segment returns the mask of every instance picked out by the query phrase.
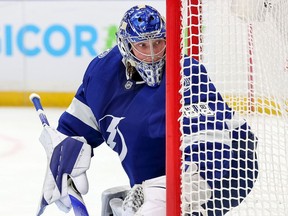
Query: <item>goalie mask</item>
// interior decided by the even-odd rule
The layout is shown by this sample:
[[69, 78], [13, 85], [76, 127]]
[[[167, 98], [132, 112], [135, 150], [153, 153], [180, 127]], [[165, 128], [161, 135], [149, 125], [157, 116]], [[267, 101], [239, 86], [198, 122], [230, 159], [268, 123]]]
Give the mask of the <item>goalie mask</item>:
[[159, 85], [161, 81], [165, 62], [166, 38], [166, 33], [165, 22], [159, 12], [150, 6], [145, 5], [143, 6], [135, 6], [126, 12], [120, 24], [117, 34], [117, 43], [120, 51], [123, 57], [124, 62], [126, 66], [129, 64], [134, 67], [148, 86], [155, 87]]

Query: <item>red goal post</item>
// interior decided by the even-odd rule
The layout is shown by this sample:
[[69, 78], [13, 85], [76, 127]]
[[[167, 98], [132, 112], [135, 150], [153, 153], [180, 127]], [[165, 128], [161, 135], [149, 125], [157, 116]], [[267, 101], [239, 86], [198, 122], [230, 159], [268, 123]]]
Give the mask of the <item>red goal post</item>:
[[[180, 104], [181, 97], [178, 90], [181, 88], [180, 82], [181, 78], [180, 73], [181, 67], [180, 63], [181, 55], [181, 36], [182, 32], [181, 7], [181, 0], [166, 0], [166, 12], [167, 36], [166, 59], [168, 63], [166, 67], [167, 74], [166, 81], [166, 118], [167, 144], [166, 153], [167, 161], [166, 165], [167, 185], [167, 207], [167, 216], [171, 216], [180, 215], [181, 211], [180, 208], [181, 200], [180, 196], [181, 192], [180, 184], [181, 178], [181, 169], [180, 171], [181, 163], [180, 138], [181, 137], [179, 120], [181, 107]], [[186, 21], [193, 25], [191, 28], [187, 29], [187, 33], [192, 35], [191, 39], [186, 42], [190, 44], [192, 48], [187, 52], [197, 60], [200, 58], [199, 33], [200, 29], [199, 24], [200, 20], [199, 13], [199, 0], [189, 0], [188, 4], [192, 5], [190, 12], [192, 16]]]
[[[181, 133], [179, 120], [181, 107], [180, 103], [181, 97], [179, 91], [181, 87], [180, 82], [181, 78], [180, 73], [181, 67], [180, 63], [181, 55], [181, 36], [182, 32], [181, 7], [181, 0], [166, 0], [166, 16], [167, 36], [166, 59], [167, 63], [166, 70], [167, 75], [166, 80], [166, 130], [167, 134], [166, 139], [167, 140], [166, 153], [167, 160], [166, 164], [167, 188], [167, 210], [166, 215], [169, 216], [181, 215], [181, 211], [180, 207], [181, 203], [181, 156], [182, 154], [180, 150], [181, 140], [180, 142]], [[201, 26], [199, 25], [201, 17], [199, 15], [199, 0], [189, 0], [186, 6], [190, 5], [190, 16], [187, 20], [191, 26], [191, 28], [186, 29], [187, 34], [191, 34], [191, 39], [186, 41], [186, 45], [191, 44], [191, 49], [187, 50], [187, 53], [197, 60], [200, 58], [200, 48], [199, 43], [200, 39], [199, 34]]]
[[166, 0], [166, 19], [167, 35], [166, 44], [167, 42], [166, 51], [166, 60], [169, 64], [166, 65], [166, 136], [166, 177], [167, 199], [166, 205], [167, 207], [166, 216], [173, 216], [180, 215], [180, 202], [181, 204], [180, 196], [181, 192], [180, 183], [181, 172], [180, 169], [181, 165], [180, 138], [180, 125], [178, 120], [180, 115], [180, 95], [178, 91], [180, 88], [180, 56], [181, 51], [180, 47], [181, 35], [181, 22], [180, 18], [181, 12], [181, 5], [180, 0]]

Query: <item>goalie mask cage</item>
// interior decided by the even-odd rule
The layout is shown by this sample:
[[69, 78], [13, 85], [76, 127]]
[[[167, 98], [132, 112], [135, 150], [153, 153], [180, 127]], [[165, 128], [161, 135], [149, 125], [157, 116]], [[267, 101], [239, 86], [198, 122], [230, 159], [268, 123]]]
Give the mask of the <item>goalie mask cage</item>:
[[[287, 116], [288, 72], [288, 0], [166, 0], [167, 38], [166, 125], [167, 155], [166, 159], [167, 175], [167, 216], [194, 215], [241, 215], [273, 216], [288, 215], [288, 120]], [[248, 140], [233, 140], [234, 143], [245, 143], [237, 148], [233, 149], [234, 153], [254, 151], [256, 156], [250, 161], [249, 157], [235, 161], [247, 165], [245, 170], [240, 167], [233, 172], [244, 173], [251, 172], [247, 164], [258, 162], [258, 175], [252, 169], [252, 175], [245, 175], [235, 179], [229, 175], [225, 177], [230, 181], [235, 180], [239, 182], [238, 187], [233, 189], [233, 195], [219, 191], [221, 198], [214, 196], [216, 188], [199, 187], [206, 180], [193, 178], [187, 169], [187, 148], [192, 142], [185, 142], [184, 117], [193, 113], [191, 109], [196, 107], [196, 114], [187, 118], [198, 118], [206, 113], [197, 112], [198, 101], [193, 101], [189, 107], [184, 106], [187, 96], [187, 88], [193, 88], [193, 81], [189, 82], [183, 70], [192, 70], [192, 66], [200, 68], [199, 64], [193, 65], [192, 60], [190, 66], [182, 66], [185, 59], [192, 57], [205, 66], [209, 78], [223, 98], [226, 104], [234, 110], [234, 116], [238, 115], [240, 119], [245, 119], [258, 140], [257, 148], [250, 150], [246, 148], [249, 144]], [[233, 125], [223, 129], [223, 134], [230, 134], [229, 138], [234, 139], [231, 135], [233, 129], [242, 124], [233, 117]], [[233, 207], [231, 198], [235, 193], [238, 203]], [[199, 123], [195, 125], [195, 121], [191, 120], [191, 127], [200, 127]], [[197, 134], [192, 136], [197, 140], [200, 136], [200, 129]], [[208, 206], [204, 204], [207, 200], [213, 203]], [[218, 204], [227, 202], [221, 209]], [[192, 92], [190, 102], [197, 92]], [[227, 137], [221, 136], [224, 144]], [[202, 210], [201, 214], [192, 213]], [[199, 154], [199, 159], [198, 163], [202, 162]], [[216, 155], [218, 150], [211, 154]]]

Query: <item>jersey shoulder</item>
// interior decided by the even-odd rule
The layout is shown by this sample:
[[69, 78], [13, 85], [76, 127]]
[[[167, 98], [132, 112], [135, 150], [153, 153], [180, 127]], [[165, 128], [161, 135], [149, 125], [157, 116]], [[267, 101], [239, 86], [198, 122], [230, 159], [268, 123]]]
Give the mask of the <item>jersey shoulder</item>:
[[84, 78], [88, 76], [99, 76], [103, 78], [110, 75], [111, 76], [115, 75], [118, 71], [126, 67], [124, 65], [122, 62], [122, 56], [118, 48], [118, 46], [114, 46], [114, 47], [101, 53], [91, 61], [85, 73], [85, 74]]

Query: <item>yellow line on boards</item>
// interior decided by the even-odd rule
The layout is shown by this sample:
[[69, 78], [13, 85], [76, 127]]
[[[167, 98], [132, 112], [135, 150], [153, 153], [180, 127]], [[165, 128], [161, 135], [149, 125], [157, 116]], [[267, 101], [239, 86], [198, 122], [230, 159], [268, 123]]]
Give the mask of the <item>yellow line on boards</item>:
[[[75, 93], [69, 92], [35, 92], [36, 93], [40, 96], [42, 104], [45, 107], [68, 107], [71, 102], [73, 98]], [[32, 104], [29, 99], [29, 95], [34, 92], [1, 92], [0, 93], [0, 106], [32, 106]]]

